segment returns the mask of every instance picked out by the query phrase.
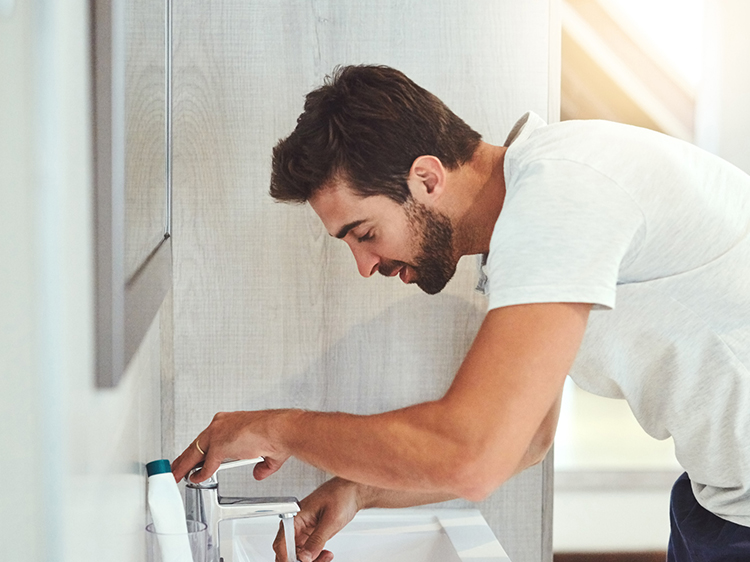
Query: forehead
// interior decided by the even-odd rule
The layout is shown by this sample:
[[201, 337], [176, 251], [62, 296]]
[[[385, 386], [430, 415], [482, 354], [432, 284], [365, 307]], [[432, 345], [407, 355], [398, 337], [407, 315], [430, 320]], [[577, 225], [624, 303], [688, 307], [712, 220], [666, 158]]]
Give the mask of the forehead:
[[363, 197], [357, 194], [342, 182], [335, 182], [317, 191], [309, 200], [310, 205], [322, 221], [329, 234], [336, 236], [342, 229], [355, 223], [359, 223], [386, 218], [400, 209], [400, 205], [384, 195], [376, 195]]

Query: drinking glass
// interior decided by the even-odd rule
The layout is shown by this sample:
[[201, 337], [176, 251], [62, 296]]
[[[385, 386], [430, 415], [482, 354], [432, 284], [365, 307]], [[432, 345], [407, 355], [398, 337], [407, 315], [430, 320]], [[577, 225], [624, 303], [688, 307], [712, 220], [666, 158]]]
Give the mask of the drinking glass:
[[147, 562], [191, 562], [190, 560], [184, 560], [187, 556], [187, 543], [192, 556], [192, 562], [200, 562], [207, 562], [207, 528], [205, 523], [187, 520], [187, 533], [169, 534], [157, 533], [152, 522], [146, 528]]

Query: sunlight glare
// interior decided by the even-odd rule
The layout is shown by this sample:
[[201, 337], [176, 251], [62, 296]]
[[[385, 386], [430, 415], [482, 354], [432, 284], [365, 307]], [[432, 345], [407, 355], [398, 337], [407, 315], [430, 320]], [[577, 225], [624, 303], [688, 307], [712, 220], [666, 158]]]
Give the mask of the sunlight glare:
[[657, 50], [663, 60], [668, 63], [687, 84], [694, 89], [698, 86], [701, 77], [702, 65], [703, 14], [704, 0], [609, 0], [613, 7], [629, 19], [638, 33]]

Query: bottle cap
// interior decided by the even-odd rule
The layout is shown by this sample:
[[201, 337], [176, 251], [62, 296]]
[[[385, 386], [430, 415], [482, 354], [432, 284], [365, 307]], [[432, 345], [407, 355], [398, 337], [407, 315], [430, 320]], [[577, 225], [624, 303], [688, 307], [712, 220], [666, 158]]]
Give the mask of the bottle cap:
[[166, 459], [161, 459], [150, 462], [146, 464], [147, 473], [149, 477], [156, 474], [168, 473], [171, 472], [171, 468], [170, 461]]

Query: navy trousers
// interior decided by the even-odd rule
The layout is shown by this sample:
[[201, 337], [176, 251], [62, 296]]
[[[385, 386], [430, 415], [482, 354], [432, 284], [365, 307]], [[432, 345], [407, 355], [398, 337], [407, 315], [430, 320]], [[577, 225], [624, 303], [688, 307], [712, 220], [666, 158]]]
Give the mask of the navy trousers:
[[708, 511], [697, 502], [692, 491], [690, 480], [685, 472], [675, 483], [672, 490], [670, 509], [671, 532], [667, 558], [668, 562], [750, 562], [750, 527], [741, 526], [725, 520]]

